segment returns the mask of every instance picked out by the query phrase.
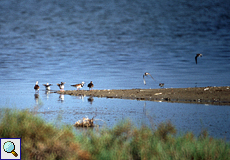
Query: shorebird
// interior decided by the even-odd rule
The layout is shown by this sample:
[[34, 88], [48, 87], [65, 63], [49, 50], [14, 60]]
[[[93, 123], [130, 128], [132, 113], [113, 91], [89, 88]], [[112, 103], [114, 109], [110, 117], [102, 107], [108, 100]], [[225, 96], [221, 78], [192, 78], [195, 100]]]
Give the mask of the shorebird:
[[196, 54], [195, 59], [197, 65], [197, 59], [198, 57], [202, 57], [202, 54]]
[[160, 88], [161, 87], [164, 87], [164, 83], [159, 83]]
[[38, 84], [38, 81], [36, 81], [36, 83], [34, 87], [36, 93], [37, 90], [38, 92], [40, 88]]
[[57, 83], [57, 87], [58, 85], [60, 89], [60, 91], [64, 91], [64, 84], [67, 82], [61, 82], [61, 84]]
[[78, 91], [80, 89], [84, 86], [85, 82], [83, 82], [80, 84], [70, 85], [77, 88]]
[[92, 87], [93, 89], [94, 85], [92, 81], [88, 84], [89, 90], [91, 90], [89, 89], [93, 90]]
[[144, 77], [149, 75], [149, 77], [150, 75], [153, 80], [155, 79], [151, 76], [151, 74], [147, 72], [145, 72], [143, 76], [143, 80], [145, 85], [146, 85], [146, 82]]
[[53, 84], [46, 83], [48, 84], [44, 84], [42, 85], [46, 87], [46, 90], [50, 90], [50, 86]]

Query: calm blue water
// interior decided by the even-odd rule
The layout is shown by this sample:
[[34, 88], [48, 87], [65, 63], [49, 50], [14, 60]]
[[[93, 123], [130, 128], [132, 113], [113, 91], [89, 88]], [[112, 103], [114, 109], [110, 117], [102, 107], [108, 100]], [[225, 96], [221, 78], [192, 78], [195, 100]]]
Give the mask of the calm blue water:
[[[99, 98], [95, 98], [92, 103], [88, 103], [88, 98], [65, 96], [63, 101], [58, 94], [46, 94], [42, 84], [49, 82], [53, 84], [52, 89], [59, 90], [55, 83], [66, 82], [65, 89], [72, 90], [71, 84], [94, 81], [95, 89], [121, 89], [144, 88], [159, 88], [158, 83], [165, 83], [165, 88], [176, 87], [230, 86], [230, 68], [230, 1], [215, 1], [209, 0], [204, 2], [179, 0], [175, 1], [160, 0], [126, 0], [106, 1], [98, 0], [94, 1], [88, 0], [69, 1], [59, 0], [27, 0], [23, 1], [9, 0], [0, 0], [0, 96], [1, 108], [5, 107], [23, 109], [29, 108], [41, 114], [47, 121], [55, 122], [59, 120], [64, 123], [71, 124], [84, 116], [93, 117], [96, 113], [96, 118], [106, 121], [107, 125], [111, 126], [117, 121], [127, 118], [133, 119], [136, 123], [148, 121], [147, 113], [154, 117], [156, 123], [169, 119], [181, 130], [185, 131], [192, 130], [198, 133], [203, 128], [208, 128], [212, 136], [230, 139], [230, 120], [229, 116], [230, 106], [215, 106], [205, 105], [150, 102]], [[41, 88], [38, 99], [35, 99], [33, 87], [37, 79]], [[145, 72], [150, 72], [156, 81], [146, 77], [147, 86], [143, 84], [142, 76]], [[204, 57], [199, 57], [197, 66], [194, 58], [197, 53], [201, 53]], [[97, 121], [102, 125], [103, 121]], [[83, 89], [88, 89], [85, 85]]]

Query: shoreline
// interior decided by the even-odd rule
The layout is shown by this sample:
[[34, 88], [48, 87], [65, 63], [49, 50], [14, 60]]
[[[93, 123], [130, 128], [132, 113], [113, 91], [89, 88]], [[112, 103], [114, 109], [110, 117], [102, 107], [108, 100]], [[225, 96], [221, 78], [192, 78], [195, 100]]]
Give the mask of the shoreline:
[[161, 102], [182, 103], [193, 103], [202, 104], [225, 105], [230, 105], [230, 87], [228, 86], [222, 86], [220, 87], [206, 87], [184, 88], [172, 88], [150, 89], [116, 89], [112, 90], [108, 89], [102, 90], [73, 90], [59, 91], [55, 92], [55, 93], [67, 95], [78, 96], [85, 96], [96, 97], [107, 98], [130, 99], [134, 100], [153, 101]]

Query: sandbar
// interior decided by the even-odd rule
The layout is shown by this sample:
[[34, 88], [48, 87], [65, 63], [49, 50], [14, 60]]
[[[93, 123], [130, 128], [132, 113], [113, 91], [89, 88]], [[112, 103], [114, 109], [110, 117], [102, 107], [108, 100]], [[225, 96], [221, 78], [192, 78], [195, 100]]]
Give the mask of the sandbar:
[[150, 89], [118, 89], [90, 90], [75, 90], [57, 91], [56, 93], [60, 94], [76, 96], [102, 97], [109, 98], [129, 99], [147, 101], [167, 102], [178, 103], [195, 103], [202, 104], [225, 105], [230, 105], [230, 87], [228, 86], [224, 86], [220, 87], [205, 87], [183, 88], [172, 88]]

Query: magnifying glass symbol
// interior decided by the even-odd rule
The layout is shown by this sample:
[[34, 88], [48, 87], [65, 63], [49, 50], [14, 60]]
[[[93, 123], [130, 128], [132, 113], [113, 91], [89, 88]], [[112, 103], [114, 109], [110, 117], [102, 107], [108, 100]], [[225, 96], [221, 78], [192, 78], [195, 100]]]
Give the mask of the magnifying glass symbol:
[[8, 141], [4, 143], [3, 147], [4, 151], [8, 153], [12, 153], [16, 158], [18, 155], [14, 150], [15, 150], [15, 146], [13, 142], [9, 141]]

